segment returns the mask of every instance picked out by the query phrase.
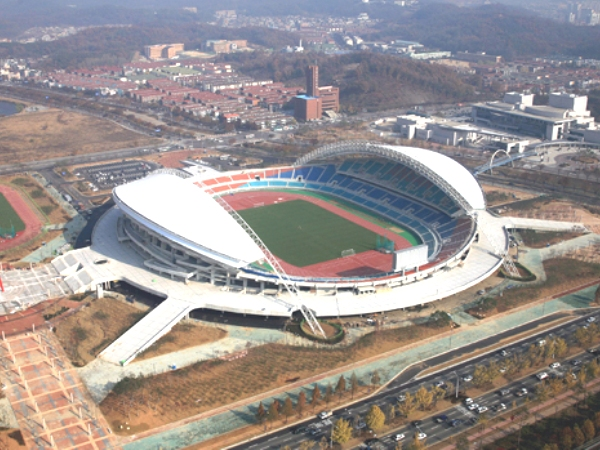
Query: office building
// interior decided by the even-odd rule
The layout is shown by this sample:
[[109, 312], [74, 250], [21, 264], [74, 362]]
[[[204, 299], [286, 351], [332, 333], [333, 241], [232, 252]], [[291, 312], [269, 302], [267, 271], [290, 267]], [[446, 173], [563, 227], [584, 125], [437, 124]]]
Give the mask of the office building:
[[296, 120], [306, 122], [320, 119], [323, 111], [321, 98], [304, 95], [295, 96], [294, 103], [294, 116]]

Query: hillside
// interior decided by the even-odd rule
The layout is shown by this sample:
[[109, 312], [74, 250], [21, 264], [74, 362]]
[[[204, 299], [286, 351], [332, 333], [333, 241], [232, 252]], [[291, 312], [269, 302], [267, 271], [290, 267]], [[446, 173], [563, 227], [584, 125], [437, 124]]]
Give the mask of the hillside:
[[409, 18], [394, 23], [386, 22], [379, 32], [369, 37], [387, 40], [400, 38], [418, 41], [431, 47], [454, 51], [484, 51], [490, 54], [499, 54], [509, 58], [520, 56], [536, 56], [564, 54], [589, 58], [600, 58], [600, 27], [579, 27], [538, 17], [525, 10], [497, 4], [468, 8], [445, 3], [426, 4]]
[[340, 87], [340, 98], [342, 109], [348, 112], [359, 111], [363, 109], [374, 110], [409, 107], [419, 104], [468, 101], [476, 98], [474, 88], [464, 79], [444, 66], [409, 60], [387, 55], [368, 53], [356, 53], [347, 55], [326, 56], [314, 54], [270, 55], [259, 54], [250, 56], [238, 56], [234, 58], [240, 71], [257, 78], [272, 77], [289, 85], [305, 86], [304, 70], [307, 64], [319, 63], [320, 85], [332, 84]]
[[131, 61], [134, 53], [142, 50], [147, 43], [168, 42], [184, 42], [189, 49], [199, 48], [205, 39], [247, 39], [250, 43], [269, 48], [279, 48], [297, 43], [299, 38], [292, 33], [262, 28], [227, 29], [206, 24], [192, 23], [166, 24], [158, 25], [135, 25], [130, 27], [89, 29], [67, 38], [51, 42], [37, 42], [29, 44], [0, 43], [0, 59], [10, 56], [20, 58], [38, 58], [48, 54], [43, 66], [67, 69], [103, 64], [117, 64]]

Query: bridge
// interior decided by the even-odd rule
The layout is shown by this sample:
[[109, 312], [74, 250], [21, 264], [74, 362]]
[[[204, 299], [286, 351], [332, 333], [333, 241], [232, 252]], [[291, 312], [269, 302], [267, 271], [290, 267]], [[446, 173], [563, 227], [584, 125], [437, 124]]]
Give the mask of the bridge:
[[[497, 150], [492, 156], [491, 160], [487, 163], [474, 169], [473, 170], [473, 174], [476, 176], [489, 170], [491, 172], [493, 168], [502, 166], [513, 162], [520, 159], [533, 156], [537, 156], [540, 152], [536, 149], [512, 155], [504, 150]], [[497, 154], [502, 152], [506, 153], [506, 157], [499, 159], [495, 158]]]

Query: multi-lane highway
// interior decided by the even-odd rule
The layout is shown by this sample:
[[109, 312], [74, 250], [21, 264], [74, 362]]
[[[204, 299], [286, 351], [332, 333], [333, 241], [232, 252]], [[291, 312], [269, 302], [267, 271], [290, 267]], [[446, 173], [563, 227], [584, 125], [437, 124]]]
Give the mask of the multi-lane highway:
[[[323, 436], [329, 437], [333, 423], [341, 417], [351, 419], [353, 423], [360, 423], [371, 406], [377, 404], [385, 412], [389, 403], [397, 404], [399, 395], [409, 392], [413, 393], [422, 386], [429, 389], [437, 382], [451, 382], [456, 385], [458, 379], [460, 390], [468, 393], [471, 382], [465, 381], [478, 365], [488, 365], [495, 361], [502, 368], [502, 362], [506, 357], [498, 349], [426, 376], [416, 378], [425, 368], [439, 365], [524, 332], [532, 330], [539, 325], [557, 319], [558, 314], [522, 326], [495, 336], [432, 358], [408, 369], [374, 396], [357, 402], [342, 409], [334, 410], [331, 424], [325, 422], [324, 426], [318, 426], [323, 421], [314, 417], [303, 422], [231, 448], [260, 450], [267, 449], [278, 449], [286, 445], [297, 449], [301, 442], [307, 440], [320, 441]], [[434, 444], [475, 425], [479, 414], [476, 410], [470, 411], [462, 401], [458, 401], [456, 405], [449, 410], [438, 412], [432, 417], [424, 419], [416, 426], [410, 424], [378, 438], [372, 447], [394, 448], [395, 443], [393, 437], [400, 433], [405, 435], [405, 440], [411, 440], [417, 431], [427, 434], [427, 444]], [[511, 392], [503, 396], [497, 391], [473, 399], [474, 403], [488, 408], [487, 415], [493, 416], [502, 412], [494, 411], [502, 402], [509, 411], [515, 401], [518, 407], [527, 396], [532, 397], [539, 381], [535, 376], [531, 375], [504, 386]], [[586, 325], [589, 316], [582, 316], [572, 321], [529, 336], [503, 348], [510, 355], [526, 351], [530, 346], [543, 339], [558, 337], [565, 339], [569, 344], [574, 344], [574, 334], [578, 328]], [[550, 375], [563, 375], [568, 368], [577, 370], [581, 365], [573, 366], [570, 361], [574, 359], [581, 360], [583, 364], [595, 356], [589, 353], [585, 353], [576, 357], [562, 362], [560, 368], [552, 369], [548, 366], [537, 372], [545, 371]], [[517, 397], [517, 392], [525, 387], [529, 394]], [[433, 419], [440, 416], [447, 416], [437, 421]]]

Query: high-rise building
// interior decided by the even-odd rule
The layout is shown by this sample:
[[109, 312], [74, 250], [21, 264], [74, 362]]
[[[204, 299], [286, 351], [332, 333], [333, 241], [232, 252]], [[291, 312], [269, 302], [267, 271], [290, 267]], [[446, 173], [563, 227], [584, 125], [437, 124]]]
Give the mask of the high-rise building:
[[314, 97], [318, 97], [319, 95], [318, 91], [319, 87], [319, 80], [318, 65], [311, 65], [307, 67], [306, 72], [307, 95]]
[[296, 120], [305, 122], [320, 119], [322, 115], [322, 102], [320, 98], [308, 96], [309, 95], [300, 95], [294, 98], [294, 116]]

